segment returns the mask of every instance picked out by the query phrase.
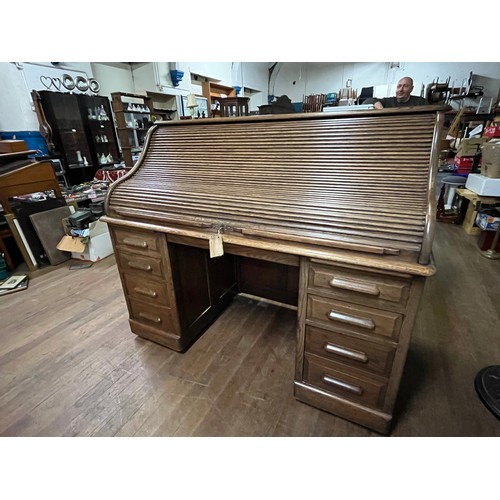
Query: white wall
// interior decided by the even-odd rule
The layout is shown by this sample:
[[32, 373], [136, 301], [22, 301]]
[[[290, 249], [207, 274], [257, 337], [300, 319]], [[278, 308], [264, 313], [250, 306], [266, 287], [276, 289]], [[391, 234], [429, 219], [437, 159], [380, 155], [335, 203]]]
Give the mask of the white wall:
[[7, 62], [0, 62], [0, 131], [21, 131], [26, 130], [37, 131], [39, 126], [36, 116], [32, 108], [29, 92], [22, 75], [21, 70], [17, 68], [15, 64]]
[[352, 88], [360, 90], [364, 87], [395, 84], [402, 76], [411, 76], [415, 82], [422, 82], [424, 86], [437, 80], [444, 83], [450, 76], [450, 84], [455, 82], [458, 87], [463, 80], [467, 80], [471, 72], [475, 75], [486, 77], [485, 94], [493, 97], [497, 97], [500, 84], [500, 62], [400, 62], [400, 68], [390, 68], [390, 62], [345, 62], [339, 63], [317, 62], [286, 62], [277, 68], [278, 72], [271, 94], [278, 96], [285, 94], [294, 102], [302, 101], [304, 95], [333, 92], [337, 92], [346, 85], [347, 79], [352, 79]]
[[245, 96], [250, 97], [249, 108], [252, 111], [258, 111], [258, 106], [267, 104], [268, 88], [268, 74], [269, 62], [243, 62], [241, 65], [242, 79], [244, 88], [247, 89]]
[[[399, 68], [391, 68], [388, 62], [278, 62], [270, 80], [268, 69], [272, 64], [267, 62], [179, 62], [175, 63], [161, 62], [156, 63], [88, 62], [74, 62], [57, 66], [63, 71], [82, 71], [99, 82], [101, 89], [99, 94], [110, 97], [111, 92], [159, 91], [172, 95], [185, 95], [190, 92], [201, 94], [201, 85], [191, 85], [189, 75], [190, 71], [228, 86], [243, 85], [247, 91], [245, 95], [250, 97], [250, 109], [255, 111], [259, 105], [267, 103], [268, 79], [271, 85], [269, 93], [278, 96], [287, 94], [293, 102], [301, 102], [304, 95], [319, 93], [338, 92], [346, 83], [347, 78], [352, 80], [352, 87], [359, 90], [367, 86], [395, 84], [402, 76], [409, 76], [425, 85], [439, 78], [443, 83], [450, 76], [450, 84], [455, 81], [458, 85], [472, 73], [483, 76], [488, 88], [486, 93], [496, 98], [500, 84], [500, 62], [402, 62]], [[39, 126], [31, 101], [30, 90], [27, 86], [23, 73], [14, 63], [0, 62], [0, 131], [26, 130], [37, 131]], [[169, 73], [171, 66], [186, 72], [178, 87], [173, 87]], [[54, 66], [49, 63], [36, 63], [47, 66], [47, 71]]]
[[134, 88], [130, 65], [127, 63], [114, 62], [104, 63], [95, 63], [91, 63], [94, 78], [100, 83], [100, 90], [99, 95], [110, 97], [112, 92], [128, 92], [133, 93], [135, 89]]
[[88, 77], [93, 77], [90, 63], [72, 62], [55, 66], [48, 62], [20, 63], [0, 62], [0, 131], [38, 131], [39, 125], [32, 103], [31, 90], [44, 90], [45, 88], [39, 78], [32, 75], [59, 75], [76, 71]]

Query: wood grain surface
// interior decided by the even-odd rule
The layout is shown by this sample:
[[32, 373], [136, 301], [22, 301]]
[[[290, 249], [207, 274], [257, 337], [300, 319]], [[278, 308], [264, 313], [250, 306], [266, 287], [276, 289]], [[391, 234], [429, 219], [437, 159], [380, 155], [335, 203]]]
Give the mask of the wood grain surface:
[[252, 117], [201, 121], [186, 127], [163, 122], [149, 132], [146, 150], [133, 171], [110, 188], [106, 212], [110, 217], [206, 228], [222, 225], [226, 233], [234, 232], [296, 242], [320, 241], [326, 245], [351, 243], [381, 250], [413, 252], [417, 256], [424, 247], [421, 263], [427, 263], [428, 251], [425, 240], [430, 238], [434, 202], [431, 189], [436, 165], [435, 144], [441, 126], [436, 108], [430, 106], [410, 111], [358, 113], [353, 112], [340, 115], [317, 114], [267, 118], [258, 120]]
[[[115, 261], [112, 255], [86, 270], [70, 271], [68, 262], [36, 271], [26, 291], [0, 297], [0, 436], [375, 436], [379, 434], [297, 401], [293, 398], [296, 311], [239, 297], [186, 353], [180, 354], [130, 334], [127, 310]], [[473, 377], [485, 366], [500, 363], [498, 328], [500, 321], [500, 262], [481, 257], [474, 238], [455, 225], [438, 224], [434, 246], [434, 256], [439, 272], [427, 279], [397, 400], [393, 436], [500, 436], [500, 425], [476, 396]]]

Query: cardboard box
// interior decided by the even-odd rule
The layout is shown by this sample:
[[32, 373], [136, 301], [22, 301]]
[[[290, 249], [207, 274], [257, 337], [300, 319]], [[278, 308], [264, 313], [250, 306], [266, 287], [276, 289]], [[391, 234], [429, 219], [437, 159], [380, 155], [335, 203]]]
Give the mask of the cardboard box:
[[500, 140], [491, 140], [482, 147], [481, 174], [491, 178], [500, 178]]
[[496, 231], [500, 224], [500, 217], [496, 217], [485, 213], [478, 213], [476, 220], [476, 224], [482, 229], [488, 231]]
[[457, 156], [465, 157], [466, 156], [474, 156], [481, 152], [481, 147], [485, 144], [487, 140], [484, 136], [480, 138], [464, 138], [460, 143], [457, 150]]
[[481, 167], [481, 173], [485, 176], [489, 178], [500, 178], [500, 165], [486, 164]]
[[65, 228], [66, 235], [62, 238], [57, 246], [59, 250], [71, 252], [73, 259], [95, 262], [100, 260], [112, 254], [113, 250], [112, 244], [107, 224], [99, 220], [89, 224], [89, 234], [88, 238], [74, 237], [70, 235], [70, 227], [67, 219], [62, 221]]
[[500, 197], [500, 178], [490, 178], [485, 176], [481, 174], [469, 174], [466, 182], [465, 187], [471, 191], [482, 196], [487, 196]]

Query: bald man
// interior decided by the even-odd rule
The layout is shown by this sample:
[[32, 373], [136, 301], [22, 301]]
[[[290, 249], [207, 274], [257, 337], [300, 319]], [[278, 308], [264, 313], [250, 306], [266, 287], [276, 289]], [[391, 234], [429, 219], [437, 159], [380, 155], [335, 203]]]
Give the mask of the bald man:
[[411, 95], [414, 87], [412, 78], [408, 77], [404, 77], [399, 80], [397, 85], [395, 97], [377, 98], [370, 98], [364, 101], [363, 104], [374, 104], [375, 109], [379, 109], [393, 107], [400, 107], [429, 105], [429, 103], [425, 98]]

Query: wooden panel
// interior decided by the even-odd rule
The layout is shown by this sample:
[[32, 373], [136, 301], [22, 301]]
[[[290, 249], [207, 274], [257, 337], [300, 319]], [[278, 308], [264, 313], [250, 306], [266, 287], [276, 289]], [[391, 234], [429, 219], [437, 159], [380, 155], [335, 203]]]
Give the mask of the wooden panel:
[[131, 297], [141, 300], [147, 300], [154, 304], [165, 306], [170, 306], [171, 300], [165, 282], [147, 278], [136, 274], [123, 273], [124, 288], [125, 293]]
[[305, 348], [306, 352], [362, 370], [373, 372], [388, 377], [390, 373], [394, 356], [396, 350], [393, 346], [387, 345], [376, 344], [338, 333], [309, 326], [306, 326], [306, 335]]
[[373, 273], [346, 268], [311, 264], [309, 271], [309, 289], [321, 293], [325, 293], [329, 296], [377, 307], [385, 307], [394, 308], [395, 304], [404, 310], [408, 299], [411, 283], [411, 279], [399, 279]]
[[398, 338], [402, 322], [402, 315], [392, 312], [368, 308], [363, 306], [320, 297], [309, 294], [307, 304], [307, 317], [311, 319], [319, 321], [329, 328], [355, 333], [360, 333], [366, 335], [378, 335], [395, 340]]
[[166, 332], [176, 332], [176, 323], [175, 318], [173, 318], [171, 309], [164, 307], [155, 306], [150, 303], [133, 299], [135, 300], [129, 300], [130, 309], [130, 317], [138, 322], [146, 325], [158, 331], [159, 334], [163, 334]]
[[299, 271], [297, 267], [288, 266], [276, 263], [242, 257], [238, 257], [238, 273], [239, 291], [245, 293], [292, 305], [297, 305], [298, 297], [298, 283]]
[[329, 392], [353, 401], [376, 408], [382, 408], [384, 398], [386, 389], [386, 384], [384, 381], [352, 374], [347, 368], [338, 367], [336, 365], [321, 358], [306, 354], [305, 360], [304, 381]]
[[150, 232], [129, 230], [131, 229], [114, 228], [116, 239], [116, 247], [130, 252], [148, 255], [151, 253], [159, 253], [161, 246], [160, 238], [164, 238], [161, 234]]
[[208, 251], [183, 245], [169, 244], [169, 250], [180, 321], [182, 330], [189, 336], [199, 335], [217, 316], [231, 300], [236, 292], [234, 258], [230, 254], [214, 259], [209, 258]]
[[162, 278], [165, 278], [162, 262], [161, 258], [148, 257], [124, 252], [117, 252], [117, 260], [122, 271], [127, 272], [134, 272], [142, 274], [142, 276], [154, 276]]
[[174, 283], [178, 305], [179, 315], [182, 329], [187, 329], [210, 308], [211, 305], [208, 284], [208, 270], [204, 251], [193, 247], [174, 245], [169, 245], [172, 269], [174, 274]]

